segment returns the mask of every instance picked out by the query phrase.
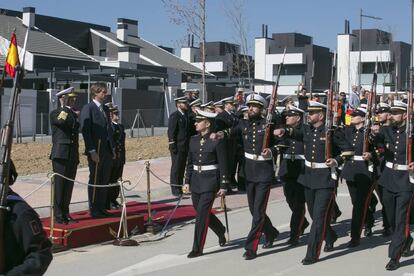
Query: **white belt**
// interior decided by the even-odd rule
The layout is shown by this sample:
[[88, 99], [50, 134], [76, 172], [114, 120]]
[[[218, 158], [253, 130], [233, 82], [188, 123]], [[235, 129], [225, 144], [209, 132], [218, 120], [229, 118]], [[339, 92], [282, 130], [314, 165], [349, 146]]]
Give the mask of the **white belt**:
[[300, 160], [305, 160], [305, 159], [304, 155], [294, 154], [296, 155], [288, 154], [283, 154], [283, 158], [285, 159]]
[[363, 156], [354, 155], [353, 158], [354, 161], [365, 161], [363, 158]]
[[316, 169], [323, 168], [330, 168], [324, 163], [311, 162], [307, 160], [305, 160], [305, 164], [307, 167], [314, 168], [318, 168]]
[[402, 170], [406, 171], [407, 169], [407, 165], [397, 164], [389, 162], [386, 162], [385, 166], [386, 164], [386, 168], [387, 167], [394, 170]]
[[201, 166], [193, 165], [194, 170], [199, 171], [197, 172], [205, 171], [214, 170], [218, 169], [218, 165], [216, 164], [214, 165], [207, 165]]
[[244, 155], [246, 158], [257, 161], [263, 161], [272, 160], [272, 157], [264, 158], [263, 156], [259, 155], [252, 154], [245, 152]]

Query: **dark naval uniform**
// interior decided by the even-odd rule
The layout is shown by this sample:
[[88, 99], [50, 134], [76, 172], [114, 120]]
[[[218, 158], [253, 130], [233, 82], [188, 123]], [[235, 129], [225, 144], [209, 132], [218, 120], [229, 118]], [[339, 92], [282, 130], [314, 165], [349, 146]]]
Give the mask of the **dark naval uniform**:
[[[236, 186], [237, 184], [235, 177], [237, 166], [237, 160], [236, 156], [237, 148], [237, 141], [231, 138], [227, 140], [228, 156], [229, 168], [230, 186]], [[237, 125], [238, 119], [235, 114], [225, 110], [218, 114], [215, 121], [216, 125], [216, 131], [222, 131], [233, 127]]]
[[375, 138], [376, 144], [384, 147], [384, 159], [385, 165], [378, 182], [383, 188], [382, 202], [383, 202], [389, 223], [393, 232], [388, 254], [389, 258], [398, 262], [404, 250], [408, 247], [408, 251], [413, 240], [409, 231], [409, 223], [410, 213], [414, 192], [413, 178], [410, 182], [410, 174], [407, 170], [406, 161], [406, 125], [401, 127], [387, 126], [382, 127], [379, 134]]
[[[124, 166], [126, 161], [125, 154], [125, 141], [126, 137], [125, 130], [123, 125], [119, 123], [112, 122], [114, 144], [115, 148], [114, 153], [115, 154], [112, 163], [111, 175], [110, 176], [109, 183], [115, 183], [121, 178], [122, 178]], [[119, 194], [120, 188], [118, 185], [113, 187], [109, 187], [108, 192], [108, 203], [116, 206], [119, 204], [116, 200]]]
[[214, 141], [209, 138], [210, 133], [203, 136], [199, 135], [192, 136], [190, 141], [185, 181], [185, 183], [190, 185], [191, 194], [192, 196], [193, 206], [197, 213], [196, 218], [193, 247], [192, 252], [197, 255], [202, 254], [207, 233], [208, 227], [212, 229], [219, 238], [220, 245], [224, 245], [225, 241], [224, 232], [225, 234], [225, 227], [215, 215], [210, 212], [219, 188], [225, 189], [228, 182], [227, 157], [227, 152], [225, 140], [220, 140]]
[[[364, 135], [365, 129], [362, 127], [357, 130], [355, 126], [345, 127], [344, 131], [346, 140], [352, 142], [353, 148], [354, 146], [355, 155], [345, 160], [342, 172], [341, 177], [346, 180], [353, 207], [352, 211], [351, 232], [351, 241], [349, 247], [358, 246], [363, 226], [366, 220], [366, 217], [373, 190], [371, 189], [373, 185], [373, 168], [374, 164], [370, 161], [364, 161], [362, 157], [363, 151]], [[373, 147], [370, 146], [370, 152], [372, 157], [375, 157]]]
[[[302, 263], [307, 264], [312, 263], [318, 260], [323, 240], [325, 239], [326, 243], [324, 251], [331, 251], [333, 248], [333, 244], [337, 239], [337, 235], [330, 225], [330, 213], [335, 200], [336, 178], [336, 172], [335, 168], [330, 168], [325, 165], [325, 145], [326, 141], [325, 132], [325, 125], [315, 128], [309, 125], [303, 125], [302, 129], [289, 129], [292, 138], [303, 142], [304, 146], [305, 166], [297, 181], [304, 186], [305, 198], [312, 221], [311, 229], [310, 231], [306, 256]], [[340, 129], [337, 129], [332, 136], [332, 156], [339, 165], [344, 161], [340, 155], [341, 149], [350, 150], [351, 146], [346, 142]]]
[[[190, 133], [189, 119], [187, 113], [179, 110], [177, 110], [170, 115], [168, 122], [168, 130], [169, 148], [171, 156], [171, 159], [170, 184], [182, 186], [183, 182], [184, 174], [185, 169], [189, 143]], [[172, 194], [177, 196], [181, 194], [181, 187], [171, 186]]]
[[[275, 174], [273, 158], [264, 158], [261, 156], [262, 148], [265, 132], [266, 122], [265, 118], [261, 117], [257, 119], [240, 120], [237, 126], [230, 130], [230, 136], [236, 139], [240, 137], [244, 152], [244, 169], [246, 180], [246, 186], [249, 208], [253, 217], [251, 229], [247, 237], [245, 245], [246, 253], [255, 256], [262, 232], [265, 234], [266, 240], [271, 243], [265, 247], [270, 247], [279, 233], [277, 229], [272, 224], [266, 213], [267, 204], [270, 192], [271, 184], [274, 180]], [[271, 135], [270, 147], [274, 156], [278, 153], [275, 147], [274, 149], [275, 141], [273, 135]]]
[[[304, 169], [304, 147], [302, 141], [297, 141], [291, 138], [287, 137], [280, 142], [283, 146], [281, 149], [281, 160], [278, 175], [282, 181], [284, 194], [285, 194], [286, 200], [292, 212], [290, 223], [290, 237], [289, 241], [292, 245], [296, 244], [299, 238], [303, 233], [304, 230], [309, 224], [305, 217], [305, 204], [304, 187], [298, 183], [298, 177]], [[300, 124], [297, 128], [301, 128]]]
[[10, 209], [6, 214], [4, 229], [5, 247], [5, 275], [43, 275], [46, 271], [53, 257], [51, 252], [52, 246], [45, 233], [37, 213], [17, 194], [10, 190], [7, 197], [7, 205]]
[[[52, 131], [52, 150], [50, 156], [52, 163], [53, 171], [63, 175], [71, 179], [75, 179], [77, 170], [77, 166], [79, 163], [79, 127], [78, 116], [69, 107], [65, 106], [54, 110], [50, 114], [50, 119]], [[69, 209], [74, 183], [59, 176], [55, 176], [54, 213], [57, 222], [62, 223], [67, 222], [69, 217]]]

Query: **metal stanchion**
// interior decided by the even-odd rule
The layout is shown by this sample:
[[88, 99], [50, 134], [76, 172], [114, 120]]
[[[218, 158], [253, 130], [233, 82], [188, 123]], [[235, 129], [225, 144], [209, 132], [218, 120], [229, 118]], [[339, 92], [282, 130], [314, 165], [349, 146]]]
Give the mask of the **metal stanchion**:
[[55, 176], [52, 176], [51, 179], [51, 186], [50, 191], [51, 189], [51, 194], [50, 215], [50, 229], [49, 238], [52, 243], [53, 243], [53, 239], [54, 239], [53, 235], [54, 229], [54, 198], [55, 180], [54, 182]]
[[159, 232], [161, 227], [157, 224], [153, 222], [151, 208], [151, 197], [150, 178], [150, 162], [148, 161], [145, 162], [147, 177], [147, 202], [148, 216], [148, 220], [145, 226], [146, 226], [146, 231], [154, 234], [158, 232]]
[[[113, 243], [113, 245], [120, 246], [138, 246], [139, 244], [136, 240], [130, 239], [128, 234], [127, 219], [127, 212], [125, 196], [123, 185], [123, 183], [121, 180], [120, 185], [120, 193], [122, 204], [122, 209], [119, 227], [117, 236]], [[121, 233], [123, 229], [123, 237], [121, 237]], [[130, 181], [125, 181], [128, 182]]]

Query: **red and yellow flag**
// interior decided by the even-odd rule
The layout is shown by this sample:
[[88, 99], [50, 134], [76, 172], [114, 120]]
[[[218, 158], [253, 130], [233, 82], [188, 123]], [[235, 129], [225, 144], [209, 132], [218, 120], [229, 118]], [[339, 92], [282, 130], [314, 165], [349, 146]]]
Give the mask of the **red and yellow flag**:
[[15, 32], [13, 32], [11, 37], [10, 44], [7, 55], [5, 67], [5, 70], [7, 74], [14, 78], [16, 73], [16, 66], [20, 64], [18, 53], [18, 50], [16, 36]]

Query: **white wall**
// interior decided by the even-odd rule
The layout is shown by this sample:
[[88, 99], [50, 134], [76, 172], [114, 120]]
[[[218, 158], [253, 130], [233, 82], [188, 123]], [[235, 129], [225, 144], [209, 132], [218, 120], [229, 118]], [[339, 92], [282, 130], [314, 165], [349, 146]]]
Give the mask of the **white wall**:
[[[206, 62], [206, 71], [211, 72], [222, 72], [227, 71], [227, 63], [225, 63], [221, 61], [217, 61], [215, 62]], [[192, 63], [192, 65], [193, 65], [201, 69], [202, 69], [202, 63], [200, 62], [196, 62], [198, 63]]]

